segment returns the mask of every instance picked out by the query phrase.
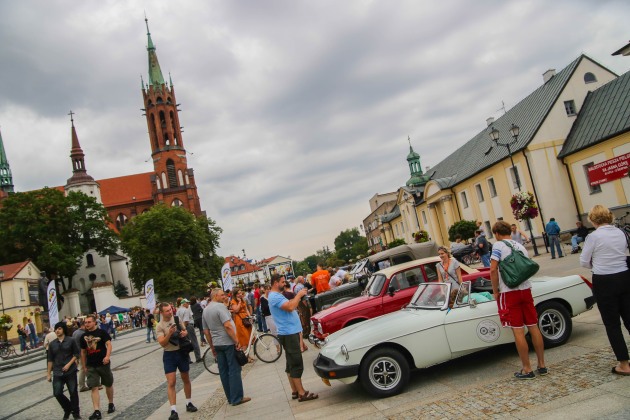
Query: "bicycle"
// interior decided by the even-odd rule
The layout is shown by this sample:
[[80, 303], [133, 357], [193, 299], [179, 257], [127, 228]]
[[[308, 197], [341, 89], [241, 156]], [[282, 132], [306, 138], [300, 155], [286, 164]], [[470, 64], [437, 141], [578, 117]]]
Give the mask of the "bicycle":
[[[277, 337], [270, 333], [260, 333], [255, 329], [255, 317], [250, 317], [252, 324], [252, 332], [251, 332], [247, 348], [244, 352], [248, 359], [252, 346], [256, 356], [263, 362], [268, 363], [272, 363], [278, 360], [282, 353], [282, 347]], [[204, 353], [202, 357], [205, 369], [213, 374], [218, 375], [219, 373], [218, 365], [216, 359], [213, 354], [210, 345]]]
[[29, 350], [33, 350], [28, 344], [23, 351], [17, 352], [12, 344], [8, 341], [0, 341], [0, 358], [7, 359], [11, 357], [19, 357], [28, 354]]

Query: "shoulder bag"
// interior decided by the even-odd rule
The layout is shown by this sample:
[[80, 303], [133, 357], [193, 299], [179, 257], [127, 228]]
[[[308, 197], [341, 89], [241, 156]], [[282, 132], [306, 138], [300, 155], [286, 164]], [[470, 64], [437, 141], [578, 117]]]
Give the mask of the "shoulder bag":
[[521, 251], [516, 249], [506, 240], [501, 240], [512, 250], [511, 254], [499, 262], [499, 269], [503, 283], [508, 287], [514, 289], [538, 272], [539, 266], [536, 262], [524, 255]]
[[[183, 337], [179, 334], [178, 341], [179, 351], [187, 354], [193, 351], [194, 349], [193, 345], [189, 337], [187, 336]], [[177, 322], [176, 321], [176, 326], [179, 333], [181, 333], [182, 329], [179, 323]]]
[[248, 358], [245, 354], [243, 350], [236, 349], [235, 351], [235, 355], [238, 363], [240, 366], [245, 366], [248, 362]]
[[[630, 251], [630, 237], [628, 233], [623, 229], [619, 228], [622, 232], [624, 235], [626, 239], [627, 245], [628, 250]], [[630, 269], [630, 256], [626, 256], [626, 260], [627, 268]]]

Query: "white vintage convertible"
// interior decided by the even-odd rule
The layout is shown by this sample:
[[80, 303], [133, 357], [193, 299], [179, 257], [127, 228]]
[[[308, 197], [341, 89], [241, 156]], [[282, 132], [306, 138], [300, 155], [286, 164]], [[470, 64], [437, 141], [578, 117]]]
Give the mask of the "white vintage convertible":
[[[338, 380], [344, 383], [352, 383], [358, 379], [369, 393], [378, 397], [386, 397], [400, 393], [408, 382], [411, 368], [424, 368], [481, 350], [514, 341], [510, 328], [501, 328], [496, 300], [485, 301], [490, 294], [475, 294], [469, 282], [464, 282], [460, 288], [451, 295], [451, 284], [441, 283], [424, 283], [420, 285], [409, 304], [402, 310], [375, 318], [343, 329], [329, 336], [313, 364], [316, 372], [324, 381]], [[532, 292], [539, 317], [539, 325], [546, 347], [551, 347], [563, 344], [569, 339], [572, 329], [572, 317], [591, 309], [594, 303], [590, 282], [581, 276], [574, 275], [560, 278], [543, 277], [532, 279]]]

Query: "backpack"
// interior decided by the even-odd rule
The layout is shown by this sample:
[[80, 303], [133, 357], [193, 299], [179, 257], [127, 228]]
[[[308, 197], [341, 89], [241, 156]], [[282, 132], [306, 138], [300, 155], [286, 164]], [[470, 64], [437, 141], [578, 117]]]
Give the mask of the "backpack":
[[512, 289], [517, 287], [538, 272], [539, 266], [536, 262], [524, 255], [520, 250], [516, 249], [507, 240], [501, 240], [512, 250], [511, 254], [499, 262], [499, 270], [503, 283], [508, 287]]

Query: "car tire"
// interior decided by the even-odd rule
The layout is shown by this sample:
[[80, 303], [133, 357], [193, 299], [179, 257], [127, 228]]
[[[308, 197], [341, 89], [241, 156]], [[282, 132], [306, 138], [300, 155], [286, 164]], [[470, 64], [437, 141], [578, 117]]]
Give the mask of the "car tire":
[[545, 348], [555, 347], [563, 344], [567, 342], [572, 332], [572, 320], [570, 315], [565, 306], [558, 302], [544, 302], [537, 306], [538, 318], [538, 326], [542, 335]]
[[359, 378], [362, 385], [367, 392], [376, 397], [388, 397], [399, 394], [404, 388], [408, 382], [409, 378], [409, 365], [406, 359], [398, 350], [391, 348], [380, 348], [368, 354], [361, 363]]

